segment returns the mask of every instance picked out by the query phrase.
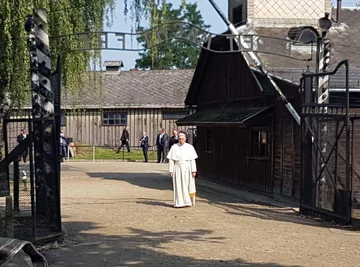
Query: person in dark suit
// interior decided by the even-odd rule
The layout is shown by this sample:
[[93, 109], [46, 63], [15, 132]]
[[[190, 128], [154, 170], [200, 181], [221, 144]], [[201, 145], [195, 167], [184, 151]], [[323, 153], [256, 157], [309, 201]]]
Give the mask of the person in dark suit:
[[144, 158], [144, 162], [148, 162], [148, 137], [146, 133], [147, 132], [143, 132], [143, 136], [142, 137], [139, 141], [141, 147], [142, 147]]
[[165, 132], [163, 128], [159, 132], [159, 133], [156, 140], [157, 152], [158, 163], [163, 162], [165, 162], [165, 155], [166, 157], [165, 151], [167, 150], [168, 142], [168, 136]]
[[178, 133], [177, 129], [173, 129], [173, 135], [170, 137], [169, 142], [169, 151], [173, 145], [178, 143], [179, 142], [178, 137]]
[[[27, 133], [26, 129], [22, 129], [21, 132], [21, 134], [17, 136], [17, 141], [19, 144], [26, 139], [27, 135]], [[21, 159], [22, 157], [23, 162], [26, 163], [26, 159], [28, 154], [28, 149], [26, 149], [20, 156]]]
[[129, 130], [128, 132], [129, 127], [127, 125], [123, 130], [120, 140], [121, 142], [121, 144], [116, 153], [119, 153], [123, 146], [126, 146], [127, 147], [127, 151], [130, 152], [129, 141]]
[[63, 162], [63, 159], [67, 157], [68, 155], [67, 156], [68, 146], [67, 141], [65, 136], [63, 130], [61, 130], [60, 135], [60, 152], [61, 162]]

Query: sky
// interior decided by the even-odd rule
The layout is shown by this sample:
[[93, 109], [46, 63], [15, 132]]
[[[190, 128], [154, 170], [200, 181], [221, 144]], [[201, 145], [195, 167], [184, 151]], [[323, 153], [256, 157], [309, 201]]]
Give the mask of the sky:
[[[185, 0], [189, 3], [197, 2], [205, 23], [211, 26], [209, 31], [213, 33], [221, 33], [227, 30], [227, 27], [220, 17], [207, 0]], [[135, 24], [129, 18], [125, 19], [123, 12], [124, 8], [123, 0], [117, 0], [116, 10], [114, 16], [114, 22], [110, 28], [106, 27], [103, 29], [106, 31], [129, 33], [131, 32], [131, 26]], [[123, 61], [125, 71], [135, 67], [135, 59], [139, 58], [139, 52], [127, 51], [103, 51], [102, 56], [104, 61], [108, 60]], [[354, 7], [358, 5], [360, 6], [360, 0], [343, 0], [343, 7]], [[215, 0], [215, 1], [225, 15], [227, 15], [227, 0]], [[127, 38], [124, 45], [128, 48], [139, 48], [135, 39]], [[118, 44], [115, 36], [110, 36], [108, 41], [110, 47]], [[181, 0], [166, 0], [175, 6], [179, 6], [181, 4]], [[336, 0], [333, 0], [333, 5], [336, 6]]]

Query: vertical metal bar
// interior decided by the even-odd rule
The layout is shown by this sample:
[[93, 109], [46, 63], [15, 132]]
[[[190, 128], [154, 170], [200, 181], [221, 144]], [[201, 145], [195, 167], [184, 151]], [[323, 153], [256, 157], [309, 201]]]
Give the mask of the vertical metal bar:
[[[282, 145], [281, 149], [280, 160], [280, 169], [281, 167], [280, 173], [281, 177], [280, 184], [280, 195], [284, 194], [283, 193], [283, 189], [284, 175], [284, 149], [285, 151], [284, 145]], [[284, 143], [284, 138], [285, 140], [284, 133], [284, 119], [282, 115], [281, 116], [281, 132], [282, 144], [285, 144]]]
[[352, 120], [352, 131], [351, 148], [351, 164], [350, 181], [350, 186], [351, 190], [350, 197], [350, 215], [352, 218], [352, 205], [354, 198], [353, 178], [353, 170], [354, 152], [354, 146], [355, 128], [355, 120]]
[[13, 162], [13, 187], [14, 203], [13, 201], [14, 209], [15, 211], [19, 211], [19, 183], [20, 177], [19, 162], [19, 158], [17, 157]]
[[29, 137], [31, 141], [29, 148], [29, 162], [30, 180], [30, 184], [31, 204], [32, 223], [32, 227], [33, 237], [35, 241], [37, 239], [36, 226], [36, 213], [35, 192], [35, 181], [34, 177], [33, 150], [33, 129], [32, 120], [29, 119], [28, 124], [29, 133]]
[[[8, 121], [6, 120], [4, 121], [3, 134], [5, 142], [5, 157], [7, 157], [9, 152], [8, 139], [8, 135], [7, 131], [8, 125]], [[9, 166], [8, 164], [6, 167], [6, 174], [8, 186], [9, 191], [10, 189], [10, 183], [9, 179], [10, 175]]]
[[[318, 37], [317, 40], [316, 58], [316, 66], [315, 73], [319, 73], [320, 71], [320, 51], [321, 47], [322, 39], [321, 37]], [[319, 92], [319, 77], [316, 77], [316, 79], [315, 84], [316, 84], [315, 88], [314, 101], [313, 103], [318, 103], [318, 100], [321, 94], [321, 92]]]
[[70, 151], [70, 147], [68, 144], [67, 149], [67, 162], [71, 161], [69, 159]]
[[[275, 118], [276, 117], [272, 116], [271, 123], [271, 161], [271, 166], [275, 166], [274, 165], [275, 144], [275, 133], [276, 129], [275, 122]], [[274, 168], [272, 167], [270, 169], [271, 184], [271, 188], [269, 188], [269, 192], [273, 193], [274, 189], [274, 178], [273, 180], [274, 174]], [[234, 169], [234, 175], [236, 178], [236, 172]], [[235, 156], [238, 157], [237, 153]], [[238, 137], [238, 133], [237, 131], [237, 135]], [[236, 150], [237, 152], [239, 151], [237, 150]], [[193, 132], [194, 134], [194, 129]]]
[[[316, 207], [319, 207], [319, 200], [320, 186], [320, 182], [317, 182], [316, 179], [317, 175], [318, 177], [319, 163], [319, 159], [320, 153], [316, 147], [315, 145], [315, 168], [314, 172], [315, 174], [313, 178], [315, 179], [313, 180], [316, 184], [316, 191], [315, 198], [316, 196], [316, 201], [315, 203]], [[318, 142], [319, 140], [319, 127], [320, 129], [319, 122], [319, 117], [317, 117], [315, 118], [316, 126], [316, 132], [314, 133], [317, 137], [317, 139], [316, 141], [314, 140], [313, 142]], [[314, 149], [314, 146], [313, 147]]]
[[296, 182], [295, 175], [296, 177], [295, 170], [295, 137], [295, 125], [293, 120], [291, 121], [292, 125], [292, 197], [295, 198], [295, 180]]
[[93, 145], [93, 162], [95, 162], [95, 145]]
[[123, 152], [122, 155], [122, 160], [124, 163], [124, 152], [125, 146], [123, 146], [122, 151]]
[[[56, 137], [55, 144], [55, 158], [56, 162], [55, 162], [57, 178], [55, 181], [56, 184], [54, 189], [55, 193], [56, 217], [57, 222], [56, 224], [60, 233], [62, 231], [61, 214], [61, 175], [60, 148], [61, 119], [62, 118], [61, 105], [61, 58], [62, 57], [58, 56], [57, 61], [56, 71], [52, 75], [52, 84], [56, 86], [53, 87], [54, 94], [55, 116], [55, 139]], [[69, 158], [69, 149], [67, 145], [67, 154]]]
[[[350, 162], [351, 158], [350, 151], [350, 138], [349, 117], [349, 109], [350, 105], [349, 100], [349, 65], [348, 61], [345, 62], [346, 74], [346, 125], [346, 193], [349, 203], [348, 201], [348, 205], [349, 206], [345, 207], [350, 209], [350, 212], [346, 213], [351, 215], [352, 199], [350, 198], [351, 194], [350, 181], [351, 174], [350, 173]], [[350, 216], [349, 219], [350, 221]]]
[[[340, 140], [339, 138], [339, 141], [334, 143], [335, 147], [335, 157], [334, 162], [335, 160], [334, 169], [334, 179], [336, 186], [338, 183], [338, 173], [337, 175], [338, 169], [338, 143]], [[336, 141], [339, 130], [339, 122], [337, 119], [336, 123], [336, 127], [334, 135]]]

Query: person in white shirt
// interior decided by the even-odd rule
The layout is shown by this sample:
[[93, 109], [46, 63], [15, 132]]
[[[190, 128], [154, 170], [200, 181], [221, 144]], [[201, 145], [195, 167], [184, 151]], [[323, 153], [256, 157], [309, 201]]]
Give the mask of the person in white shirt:
[[195, 179], [197, 171], [195, 158], [199, 158], [194, 148], [191, 144], [186, 143], [186, 133], [179, 133], [178, 137], [179, 143], [173, 145], [170, 150], [167, 157], [169, 160], [169, 171], [171, 176], [173, 180], [174, 200], [174, 207], [178, 208], [181, 207], [195, 206], [195, 200], [196, 192]]

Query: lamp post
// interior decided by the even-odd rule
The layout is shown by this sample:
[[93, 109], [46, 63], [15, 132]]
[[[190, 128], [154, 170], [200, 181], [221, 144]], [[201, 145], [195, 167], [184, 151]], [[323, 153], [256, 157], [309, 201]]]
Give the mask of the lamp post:
[[[331, 20], [329, 18], [329, 13], [325, 13], [325, 16], [318, 20], [318, 27], [320, 31], [320, 35], [317, 40], [316, 70], [317, 73], [321, 72], [325, 72], [329, 62], [330, 52], [330, 41], [325, 38], [332, 24]], [[315, 103], [325, 105], [319, 107], [325, 115], [327, 112], [327, 108], [326, 106], [329, 102], [329, 91], [328, 84], [329, 76], [323, 76], [316, 79], [316, 86]], [[317, 206], [320, 206], [321, 208], [330, 209], [332, 208], [330, 189], [328, 187], [329, 180], [326, 176], [325, 172], [323, 172], [322, 176], [317, 186]], [[327, 150], [327, 144], [328, 126], [326, 121], [321, 121], [321, 118], [319, 118], [319, 127], [318, 138], [321, 150], [320, 152], [317, 152], [317, 160], [320, 164], [317, 168], [318, 171], [324, 168], [325, 162], [322, 161], [319, 153], [324, 155]]]

